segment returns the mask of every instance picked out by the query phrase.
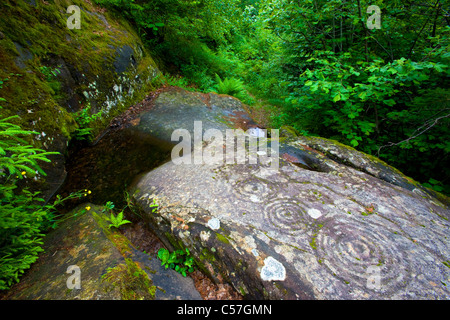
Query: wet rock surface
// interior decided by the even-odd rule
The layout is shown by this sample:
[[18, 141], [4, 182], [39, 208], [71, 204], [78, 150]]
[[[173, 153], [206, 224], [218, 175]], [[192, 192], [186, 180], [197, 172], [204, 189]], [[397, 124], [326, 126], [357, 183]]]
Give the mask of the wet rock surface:
[[163, 140], [177, 144], [178, 140], [172, 142], [172, 135], [175, 130], [180, 129], [187, 130], [194, 138], [194, 124], [197, 120], [202, 122], [202, 133], [209, 129], [216, 129], [224, 132], [226, 129], [239, 128], [246, 130], [250, 127], [256, 125], [246, 112], [243, 103], [231, 96], [219, 95], [211, 93], [207, 94], [186, 91], [180, 88], [172, 87], [160, 93], [153, 103], [153, 108], [139, 115], [140, 123], [134, 128]]

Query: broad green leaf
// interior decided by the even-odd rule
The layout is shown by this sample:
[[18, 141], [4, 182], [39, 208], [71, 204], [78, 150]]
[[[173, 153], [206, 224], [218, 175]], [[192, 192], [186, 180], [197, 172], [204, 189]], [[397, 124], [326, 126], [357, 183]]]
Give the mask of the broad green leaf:
[[339, 92], [333, 99], [334, 102], [337, 102], [341, 100], [341, 95]]

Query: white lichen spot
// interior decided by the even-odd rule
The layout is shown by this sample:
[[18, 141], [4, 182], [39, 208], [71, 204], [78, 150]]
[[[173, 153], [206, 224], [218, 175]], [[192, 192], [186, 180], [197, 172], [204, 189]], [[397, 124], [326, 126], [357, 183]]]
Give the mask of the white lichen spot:
[[310, 209], [306, 212], [314, 219], [317, 219], [322, 216], [322, 215], [321, 211], [320, 211], [316, 209]]
[[207, 222], [207, 226], [213, 230], [218, 230], [220, 227], [220, 220], [217, 218], [212, 218]]
[[285, 268], [282, 263], [281, 263], [272, 257], [270, 256], [264, 260], [264, 265], [261, 270], [260, 276], [263, 281], [284, 281], [286, 278], [286, 272]]
[[245, 236], [244, 240], [247, 245], [251, 248], [256, 248], [257, 246], [253, 237], [248, 235], [246, 236]]
[[202, 242], [207, 242], [209, 239], [211, 234], [210, 232], [202, 231], [200, 233], [200, 238]]

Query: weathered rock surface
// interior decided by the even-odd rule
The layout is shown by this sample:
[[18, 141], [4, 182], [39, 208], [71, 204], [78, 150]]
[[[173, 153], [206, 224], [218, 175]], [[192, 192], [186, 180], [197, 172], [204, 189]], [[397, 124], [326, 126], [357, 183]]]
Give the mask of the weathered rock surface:
[[[450, 299], [450, 293], [450, 212], [449, 207], [412, 180], [375, 158], [363, 154], [351, 148], [326, 139], [302, 137], [293, 137], [282, 141], [280, 148], [280, 164], [278, 170], [273, 170], [265, 161], [254, 164], [223, 164], [179, 165], [169, 162], [141, 177], [134, 186], [135, 198], [145, 212], [148, 223], [168, 246], [189, 248], [203, 269], [217, 279], [224, 278], [248, 298], [285, 299]], [[170, 137], [171, 130], [178, 128], [192, 129], [193, 120], [203, 120], [204, 128], [210, 126], [222, 130], [232, 124], [224, 119], [231, 108], [218, 104], [210, 109], [196, 94], [179, 93], [161, 95], [155, 109], [141, 116], [141, 127], [148, 127], [159, 137]], [[156, 215], [149, 206], [154, 200], [160, 206]]]
[[172, 132], [178, 129], [184, 129], [190, 132], [192, 140], [194, 137], [194, 121], [202, 121], [202, 133], [209, 129], [215, 129], [223, 131], [232, 128], [240, 128], [244, 130], [256, 125], [246, 112], [242, 102], [230, 96], [222, 95], [218, 95], [213, 93], [205, 94], [194, 92], [189, 92], [177, 87], [172, 87], [159, 94], [151, 110], [140, 115], [140, 124], [134, 128], [140, 130], [160, 139], [171, 142]]
[[[165, 270], [156, 256], [151, 256], [136, 249], [124, 235], [113, 228], [108, 228], [109, 223], [102, 211], [102, 207], [90, 204], [83, 204], [68, 214], [74, 216], [63, 223], [46, 237], [44, 247], [45, 252], [23, 277], [20, 282], [7, 293], [6, 299], [35, 300], [70, 300], [74, 299], [89, 300], [144, 299], [170, 300], [177, 299], [201, 299], [200, 294], [196, 291], [192, 279], [184, 277], [172, 270]], [[67, 287], [76, 283], [74, 269], [67, 273], [69, 266], [78, 267], [81, 288]], [[83, 209], [87, 206], [91, 207], [89, 211], [82, 213]]]

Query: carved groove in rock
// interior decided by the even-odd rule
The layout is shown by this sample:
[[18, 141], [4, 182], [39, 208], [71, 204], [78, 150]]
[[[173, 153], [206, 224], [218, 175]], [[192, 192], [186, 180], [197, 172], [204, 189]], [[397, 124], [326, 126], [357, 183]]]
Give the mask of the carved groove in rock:
[[257, 178], [252, 177], [241, 181], [237, 181], [234, 185], [234, 192], [237, 198], [245, 201], [249, 201], [257, 203], [262, 203], [268, 198], [276, 194], [277, 186], [273, 184], [269, 184], [264, 182]]
[[316, 247], [316, 255], [319, 262], [332, 274], [344, 282], [352, 285], [364, 290], [370, 289], [371, 287], [367, 282], [370, 276], [369, 272], [371, 268], [379, 268], [379, 273], [380, 285], [372, 288], [372, 289], [382, 293], [388, 292], [391, 294], [399, 290], [407, 284], [411, 268], [408, 254], [401, 248], [401, 238], [397, 239], [398, 246], [393, 245], [392, 236], [388, 234], [378, 226], [369, 223], [363, 224], [346, 224], [338, 223], [329, 227], [322, 228], [318, 233], [315, 241]]
[[311, 230], [311, 219], [306, 212], [305, 207], [301, 204], [299, 200], [292, 198], [284, 198], [279, 197], [270, 199], [264, 209], [264, 217], [274, 229], [285, 234], [298, 236]]

